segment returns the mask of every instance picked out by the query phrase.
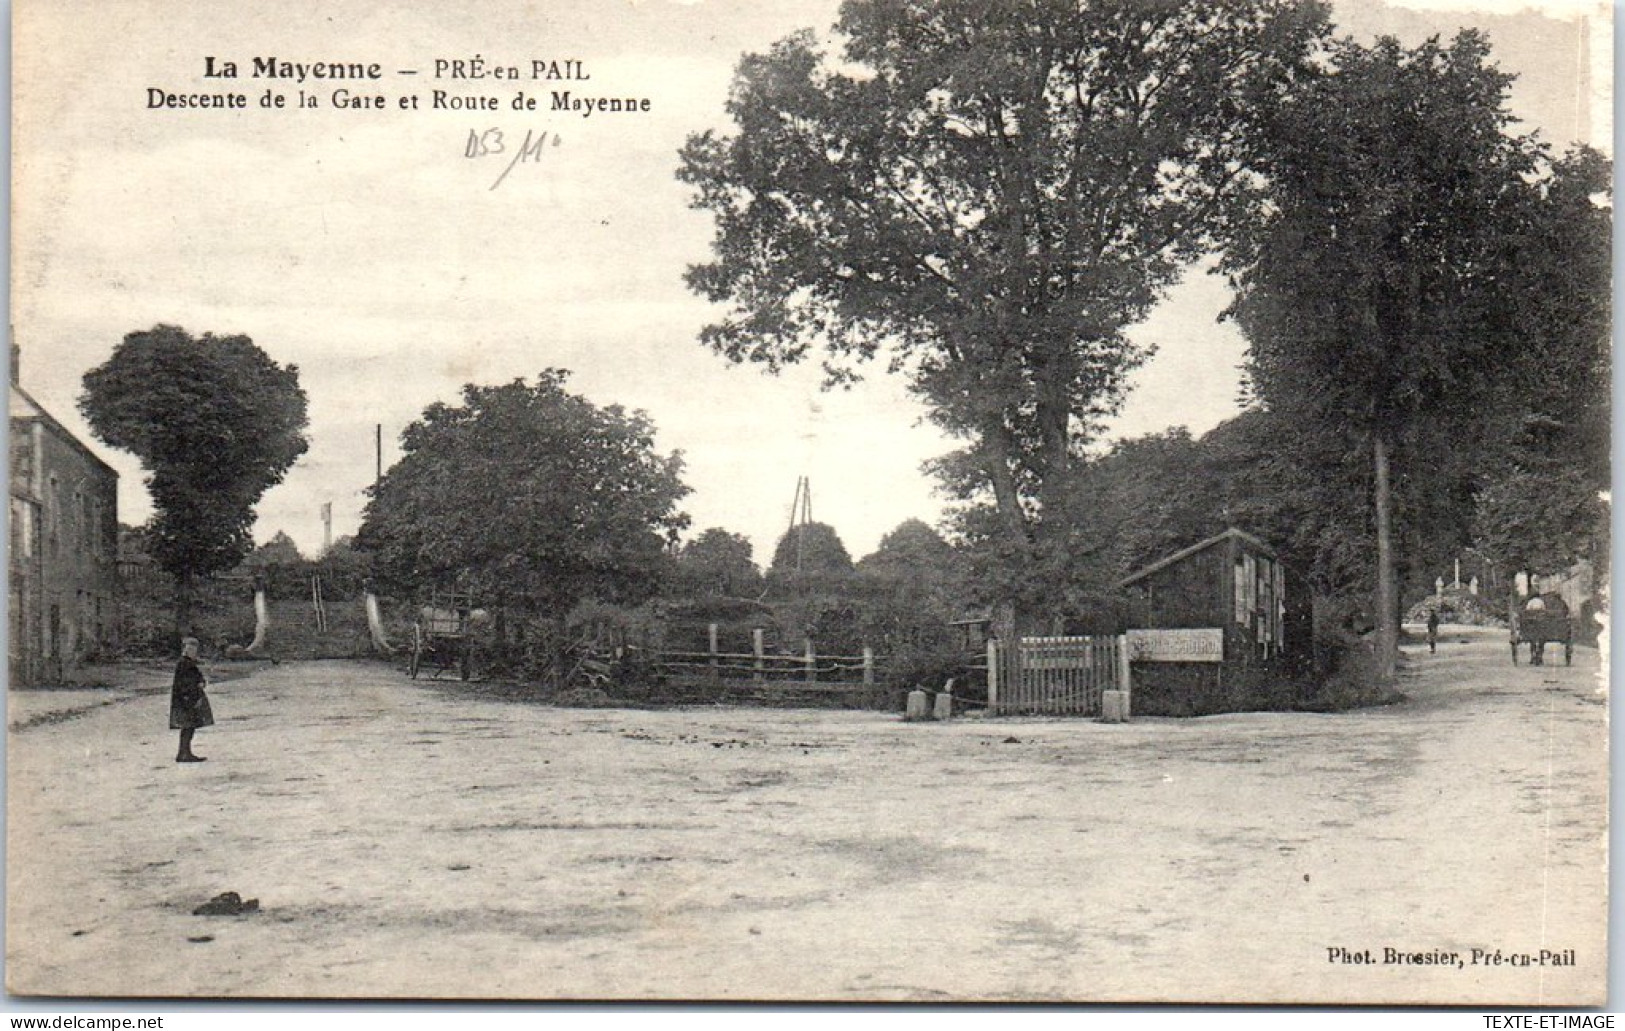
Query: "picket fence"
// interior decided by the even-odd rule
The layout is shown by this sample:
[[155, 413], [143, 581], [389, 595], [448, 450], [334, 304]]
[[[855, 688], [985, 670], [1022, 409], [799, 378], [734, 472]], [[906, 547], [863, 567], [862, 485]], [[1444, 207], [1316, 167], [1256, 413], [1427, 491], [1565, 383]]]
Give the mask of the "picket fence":
[[1064, 637], [1022, 637], [1014, 664], [1007, 659], [1004, 643], [994, 638], [988, 642], [988, 708], [994, 714], [1043, 714], [1101, 716], [1104, 691], [1128, 690], [1130, 653], [1125, 636], [1068, 636]]

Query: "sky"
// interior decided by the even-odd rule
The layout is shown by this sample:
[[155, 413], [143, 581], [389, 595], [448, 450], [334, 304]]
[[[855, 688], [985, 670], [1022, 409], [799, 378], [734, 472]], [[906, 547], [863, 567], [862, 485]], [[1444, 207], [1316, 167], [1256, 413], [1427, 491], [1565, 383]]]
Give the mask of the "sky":
[[[723, 105], [736, 61], [801, 27], [828, 28], [836, 1], [503, 0], [463, 5], [335, 0], [266, 4], [196, 4], [173, 0], [17, 0], [14, 13], [12, 332], [22, 349], [21, 384], [87, 442], [92, 436], [75, 408], [81, 380], [128, 333], [168, 322], [196, 333], [247, 334], [278, 362], [297, 364], [310, 404], [310, 451], [258, 505], [257, 540], [285, 531], [310, 555], [322, 547], [321, 505], [332, 503], [334, 537], [356, 531], [374, 472], [374, 427], [382, 425], [385, 467], [398, 458], [397, 435], [433, 401], [455, 401], [464, 382], [500, 383], [556, 366], [572, 370], [571, 388], [597, 403], [645, 410], [657, 424], [659, 448], [684, 452], [693, 535], [715, 525], [749, 536], [762, 563], [788, 524], [797, 478], [811, 478], [813, 518], [833, 525], [856, 557], [908, 517], [937, 521], [944, 503], [920, 465], [955, 446], [922, 421], [923, 412], [881, 368], [851, 391], [822, 392], [816, 364], [774, 377], [728, 364], [698, 343], [699, 329], [719, 314], [683, 286], [682, 270], [707, 259], [712, 225], [672, 173], [688, 133], [726, 126]], [[1609, 87], [1610, 7], [1588, 3], [1514, 4], [1517, 16], [1433, 0], [1388, 4], [1338, 2], [1334, 19], [1353, 34], [1393, 33], [1409, 44], [1467, 23], [1487, 28], [1502, 66], [1520, 74], [1511, 107], [1552, 141], [1611, 138], [1607, 96], [1581, 103], [1577, 16], [1591, 16], [1592, 88]], [[1229, 299], [1222, 282], [1195, 269], [1133, 334], [1159, 353], [1140, 373], [1108, 440], [1183, 425], [1200, 434], [1236, 412], [1243, 341], [1217, 318]], [[384, 77], [353, 92], [385, 97], [384, 110], [334, 108], [333, 84], [250, 78], [252, 60], [380, 63]], [[588, 95], [649, 97], [649, 112], [581, 115], [546, 110], [552, 88]], [[503, 158], [467, 156], [470, 134], [500, 129], [510, 150], [529, 133], [548, 135], [540, 154], [503, 175]], [[120, 521], [134, 525], [151, 515], [141, 470], [134, 457], [92, 444], [121, 473]], [[246, 94], [246, 111], [149, 108], [153, 91]], [[475, 59], [522, 73], [519, 81], [452, 79], [453, 62]], [[548, 83], [529, 79], [532, 61], [574, 61], [590, 80]], [[431, 110], [433, 92], [498, 98], [499, 111]], [[238, 65], [239, 79], [205, 78], [207, 58]], [[535, 112], [512, 109], [517, 92], [542, 100]], [[266, 90], [284, 95], [288, 108], [261, 108]], [[298, 108], [301, 88], [321, 106]]]

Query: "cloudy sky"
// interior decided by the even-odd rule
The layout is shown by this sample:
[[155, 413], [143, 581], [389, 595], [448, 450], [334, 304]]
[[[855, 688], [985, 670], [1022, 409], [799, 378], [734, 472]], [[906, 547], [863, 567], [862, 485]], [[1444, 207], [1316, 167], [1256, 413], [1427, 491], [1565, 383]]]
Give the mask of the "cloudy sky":
[[[246, 333], [278, 361], [298, 364], [310, 401], [311, 451], [259, 505], [258, 539], [286, 530], [308, 553], [320, 549], [322, 502], [333, 503], [335, 536], [355, 532], [374, 470], [373, 426], [382, 424], [386, 467], [399, 431], [434, 400], [453, 400], [464, 382], [501, 382], [553, 366], [573, 370], [573, 388], [596, 402], [645, 409], [660, 427], [660, 446], [685, 452], [694, 531], [718, 525], [750, 536], [762, 561], [785, 526], [797, 477], [811, 476], [814, 518], [834, 525], [857, 556], [906, 517], [936, 518], [942, 504], [919, 465], [953, 445], [925, 426], [898, 382], [879, 375], [850, 392], [821, 393], [815, 368], [774, 377], [728, 365], [696, 343], [711, 310], [682, 286], [682, 269], [706, 258], [711, 228], [672, 174], [686, 134], [723, 124], [722, 106], [736, 60], [800, 27], [828, 28], [836, 1], [503, 0], [454, 5], [333, 0], [267, 4], [197, 4], [176, 0], [18, 0], [15, 16], [13, 323], [24, 386], [57, 417], [90, 439], [75, 407], [80, 378], [129, 332], [168, 322], [195, 332]], [[1468, 23], [1488, 28], [1503, 66], [1521, 75], [1513, 108], [1552, 141], [1610, 138], [1606, 101], [1584, 102], [1579, 16], [1590, 16], [1594, 88], [1609, 84], [1607, 5], [1547, 4], [1546, 13], [1500, 16], [1439, 0], [1408, 0], [1403, 6], [1339, 3], [1338, 22], [1358, 35], [1390, 32], [1409, 42]], [[1129, 436], [1183, 424], [1200, 433], [1235, 412], [1241, 341], [1215, 318], [1227, 300], [1221, 283], [1195, 272], [1135, 334], [1160, 347], [1111, 432]], [[379, 62], [385, 77], [357, 92], [385, 97], [385, 110], [335, 109], [332, 83], [304, 83], [321, 107], [297, 109], [298, 82], [250, 78], [254, 57], [299, 62]], [[470, 132], [495, 128], [513, 145], [531, 131], [559, 141], [502, 179], [502, 159], [465, 157]], [[649, 113], [574, 115], [546, 111], [554, 87], [592, 95], [649, 97]], [[149, 109], [149, 90], [247, 93], [246, 111]], [[121, 475], [120, 520], [137, 524], [151, 514], [138, 462], [102, 447]], [[436, 79], [436, 63], [476, 58], [526, 75], [520, 82]], [[590, 81], [551, 84], [528, 79], [532, 61], [579, 61]], [[434, 90], [499, 98], [497, 112], [429, 110]], [[238, 64], [240, 80], [203, 78], [208, 57]], [[267, 87], [289, 98], [280, 111], [258, 107]], [[511, 109], [518, 91], [542, 99], [535, 113]]]

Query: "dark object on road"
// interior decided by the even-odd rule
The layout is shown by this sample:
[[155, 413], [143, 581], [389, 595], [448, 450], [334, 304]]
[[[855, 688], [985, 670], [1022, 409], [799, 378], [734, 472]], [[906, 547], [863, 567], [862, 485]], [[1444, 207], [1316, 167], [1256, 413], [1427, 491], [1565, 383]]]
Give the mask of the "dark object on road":
[[1430, 653], [1436, 653], [1440, 621], [1437, 610], [1429, 608], [1426, 625], [1427, 641]]
[[1004, 739], [1002, 743], [1009, 743], [1020, 744], [1021, 740], [1014, 736], [1010, 736]]
[[259, 900], [253, 898], [245, 900], [236, 892], [230, 891], [219, 894], [193, 910], [193, 915], [206, 916], [218, 916], [223, 915], [234, 916], [259, 910]]

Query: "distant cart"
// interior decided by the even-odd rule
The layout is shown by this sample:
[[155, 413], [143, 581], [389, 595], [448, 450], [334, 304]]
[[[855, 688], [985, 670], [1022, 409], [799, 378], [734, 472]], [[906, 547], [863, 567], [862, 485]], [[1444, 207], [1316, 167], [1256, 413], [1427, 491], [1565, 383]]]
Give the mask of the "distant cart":
[[1574, 629], [1569, 607], [1559, 594], [1550, 593], [1536, 596], [1520, 606], [1515, 602], [1510, 615], [1510, 642], [1513, 663], [1518, 664], [1520, 645], [1527, 644], [1530, 649], [1530, 665], [1543, 665], [1545, 645], [1562, 643], [1565, 666], [1572, 664]]
[[421, 606], [413, 626], [413, 640], [408, 662], [410, 676], [415, 680], [423, 669], [429, 668], [431, 679], [455, 669], [462, 680], [467, 681], [471, 677], [473, 644], [472, 626], [474, 609], [471, 596], [466, 593], [435, 593], [427, 605]]

